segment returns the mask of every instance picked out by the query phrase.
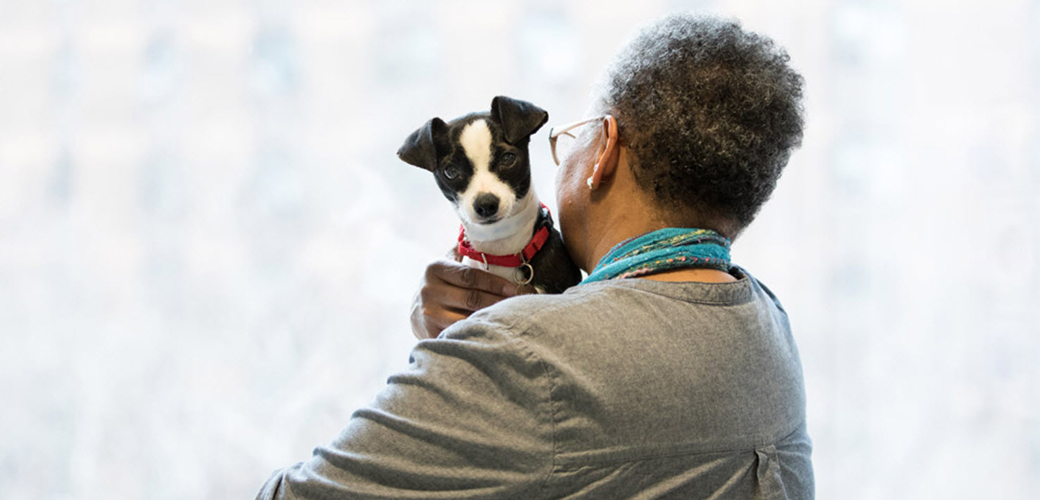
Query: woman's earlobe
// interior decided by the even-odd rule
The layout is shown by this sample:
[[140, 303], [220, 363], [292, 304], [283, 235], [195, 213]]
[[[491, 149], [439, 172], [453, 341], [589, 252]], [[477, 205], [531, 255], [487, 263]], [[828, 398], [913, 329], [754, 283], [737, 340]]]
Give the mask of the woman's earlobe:
[[586, 183], [590, 190], [594, 190], [594, 183], [596, 182], [595, 178], [598, 172], [599, 168], [599, 163], [594, 164], [592, 175], [587, 178]]

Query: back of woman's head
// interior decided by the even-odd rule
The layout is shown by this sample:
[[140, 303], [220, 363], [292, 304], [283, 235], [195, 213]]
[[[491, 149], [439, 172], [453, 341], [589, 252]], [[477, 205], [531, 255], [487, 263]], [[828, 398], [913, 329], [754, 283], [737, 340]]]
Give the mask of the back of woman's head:
[[618, 118], [620, 141], [630, 152], [629, 158], [638, 184], [653, 195], [673, 224], [706, 226], [734, 237], [749, 224], [771, 194], [793, 148], [801, 144], [803, 123], [801, 101], [803, 78], [788, 66], [789, 56], [768, 38], [742, 30], [738, 22], [705, 17], [673, 15], [642, 28], [622, 49], [607, 70], [597, 94], [604, 107]]

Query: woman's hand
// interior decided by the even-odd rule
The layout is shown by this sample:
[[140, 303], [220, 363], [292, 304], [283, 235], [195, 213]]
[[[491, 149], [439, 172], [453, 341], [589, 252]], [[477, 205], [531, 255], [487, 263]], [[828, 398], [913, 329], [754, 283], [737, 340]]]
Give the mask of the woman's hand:
[[474, 312], [516, 294], [516, 286], [508, 280], [483, 270], [445, 259], [436, 261], [428, 265], [419, 290], [414, 299], [411, 318], [413, 333], [419, 340], [437, 337], [441, 331], [457, 321], [465, 318]]

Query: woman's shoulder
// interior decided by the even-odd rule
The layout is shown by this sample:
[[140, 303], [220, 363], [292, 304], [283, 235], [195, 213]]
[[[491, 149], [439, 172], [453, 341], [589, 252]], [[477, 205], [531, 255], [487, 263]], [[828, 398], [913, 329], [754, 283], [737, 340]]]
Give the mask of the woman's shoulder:
[[530, 326], [553, 320], [562, 316], [577, 314], [583, 309], [589, 308], [598, 298], [596, 291], [583, 286], [575, 286], [560, 294], [528, 294], [511, 297], [479, 311], [470, 316], [471, 320], [501, 324], [519, 332], [526, 330]]
[[636, 278], [583, 283], [568, 289], [560, 294], [538, 294], [522, 295], [503, 300], [472, 315], [471, 320], [495, 323], [519, 333], [532, 330], [586, 328], [603, 323], [622, 324], [649, 319], [655, 314], [687, 312], [691, 309], [733, 306], [755, 306], [755, 302], [775, 305], [781, 310], [774, 295], [742, 268], [735, 267], [730, 271], [738, 280], [730, 282], [712, 283], [690, 282], [662, 282]]

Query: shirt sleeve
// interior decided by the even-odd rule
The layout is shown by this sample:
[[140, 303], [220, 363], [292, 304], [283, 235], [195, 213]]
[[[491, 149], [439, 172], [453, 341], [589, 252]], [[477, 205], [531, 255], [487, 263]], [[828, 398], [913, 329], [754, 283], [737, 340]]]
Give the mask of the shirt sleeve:
[[456, 323], [436, 339], [420, 341], [411, 353], [408, 369], [391, 377], [372, 405], [355, 411], [346, 427], [330, 445], [316, 448], [310, 460], [274, 473], [260, 491], [256, 499], [337, 498], [349, 499], [506, 498], [533, 498], [551, 469], [553, 451], [550, 390], [545, 368], [517, 336], [509, 334], [501, 324], [471, 319]]

